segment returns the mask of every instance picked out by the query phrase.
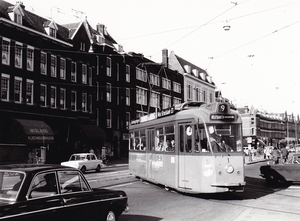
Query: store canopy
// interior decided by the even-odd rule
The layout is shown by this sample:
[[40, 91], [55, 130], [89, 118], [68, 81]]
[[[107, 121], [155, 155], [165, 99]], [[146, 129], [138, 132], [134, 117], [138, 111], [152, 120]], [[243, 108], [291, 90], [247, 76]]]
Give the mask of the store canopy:
[[81, 125], [79, 125], [85, 135], [88, 140], [97, 141], [104, 141], [106, 138], [106, 134], [103, 129], [95, 125], [79, 124]]
[[11, 129], [10, 134], [10, 141], [13, 143], [39, 143], [41, 144], [54, 143], [54, 134], [50, 127], [43, 121], [36, 120], [18, 119], [14, 119]]

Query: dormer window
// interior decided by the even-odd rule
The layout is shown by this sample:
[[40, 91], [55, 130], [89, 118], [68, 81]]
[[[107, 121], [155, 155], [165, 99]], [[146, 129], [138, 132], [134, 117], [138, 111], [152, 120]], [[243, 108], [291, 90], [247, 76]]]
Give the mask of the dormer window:
[[56, 38], [58, 28], [55, 22], [52, 20], [53, 21], [48, 21], [43, 24], [45, 25], [43, 25], [47, 34], [52, 37]]
[[53, 28], [49, 27], [49, 35], [52, 37], [56, 38], [56, 30]]
[[10, 17], [10, 19], [18, 24], [22, 25], [22, 21], [24, 14], [23, 7], [24, 9], [24, 7], [22, 3], [18, 3], [17, 5], [9, 7], [8, 9], [8, 13]]
[[14, 21], [19, 24], [22, 24], [22, 15], [15, 13], [14, 16]]

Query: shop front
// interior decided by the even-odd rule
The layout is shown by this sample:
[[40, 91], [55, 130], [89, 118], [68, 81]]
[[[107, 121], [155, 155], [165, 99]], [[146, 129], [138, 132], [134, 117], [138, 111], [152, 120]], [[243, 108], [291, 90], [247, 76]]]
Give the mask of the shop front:
[[5, 159], [0, 159], [1, 162], [10, 163], [45, 163], [47, 159], [47, 151], [54, 142], [54, 134], [50, 127], [43, 121], [38, 120], [22, 119], [10, 119], [9, 124], [5, 125], [7, 129], [3, 132], [6, 139], [1, 144], [0, 148], [4, 155], [7, 156]]

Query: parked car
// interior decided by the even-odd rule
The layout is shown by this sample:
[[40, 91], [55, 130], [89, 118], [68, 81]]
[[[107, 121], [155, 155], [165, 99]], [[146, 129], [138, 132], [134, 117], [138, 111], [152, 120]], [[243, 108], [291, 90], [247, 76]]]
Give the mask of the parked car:
[[267, 183], [271, 184], [291, 182], [299, 182], [300, 180], [300, 153], [294, 153], [286, 163], [282, 164], [269, 165], [265, 165], [260, 167], [260, 175], [264, 178], [265, 178]]
[[76, 154], [72, 154], [69, 159], [69, 161], [63, 162], [62, 161], [61, 165], [66, 166], [72, 167], [78, 169], [79, 169], [84, 173], [89, 170], [96, 170], [96, 172], [98, 172], [100, 171], [103, 164], [103, 161], [98, 159], [94, 153], [78, 153]]
[[116, 220], [124, 210], [128, 209], [127, 204], [128, 199], [126, 193], [122, 191], [102, 189], [92, 189], [80, 170], [69, 167], [65, 167], [60, 165], [20, 164], [13, 164], [9, 165], [0, 165], [0, 220], [28, 221], [37, 220], [49, 221], [72, 220], [108, 220]]

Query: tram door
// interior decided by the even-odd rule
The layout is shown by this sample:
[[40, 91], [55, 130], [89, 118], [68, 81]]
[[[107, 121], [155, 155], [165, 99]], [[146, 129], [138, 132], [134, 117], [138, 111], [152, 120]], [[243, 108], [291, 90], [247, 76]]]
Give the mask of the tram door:
[[184, 125], [179, 125], [179, 159], [178, 163], [179, 169], [179, 187], [181, 188], [190, 189], [192, 186], [192, 178], [194, 169], [195, 169], [193, 165], [192, 153], [193, 149], [192, 150], [193, 136], [193, 132], [194, 134], [193, 128], [190, 124], [186, 124]]

